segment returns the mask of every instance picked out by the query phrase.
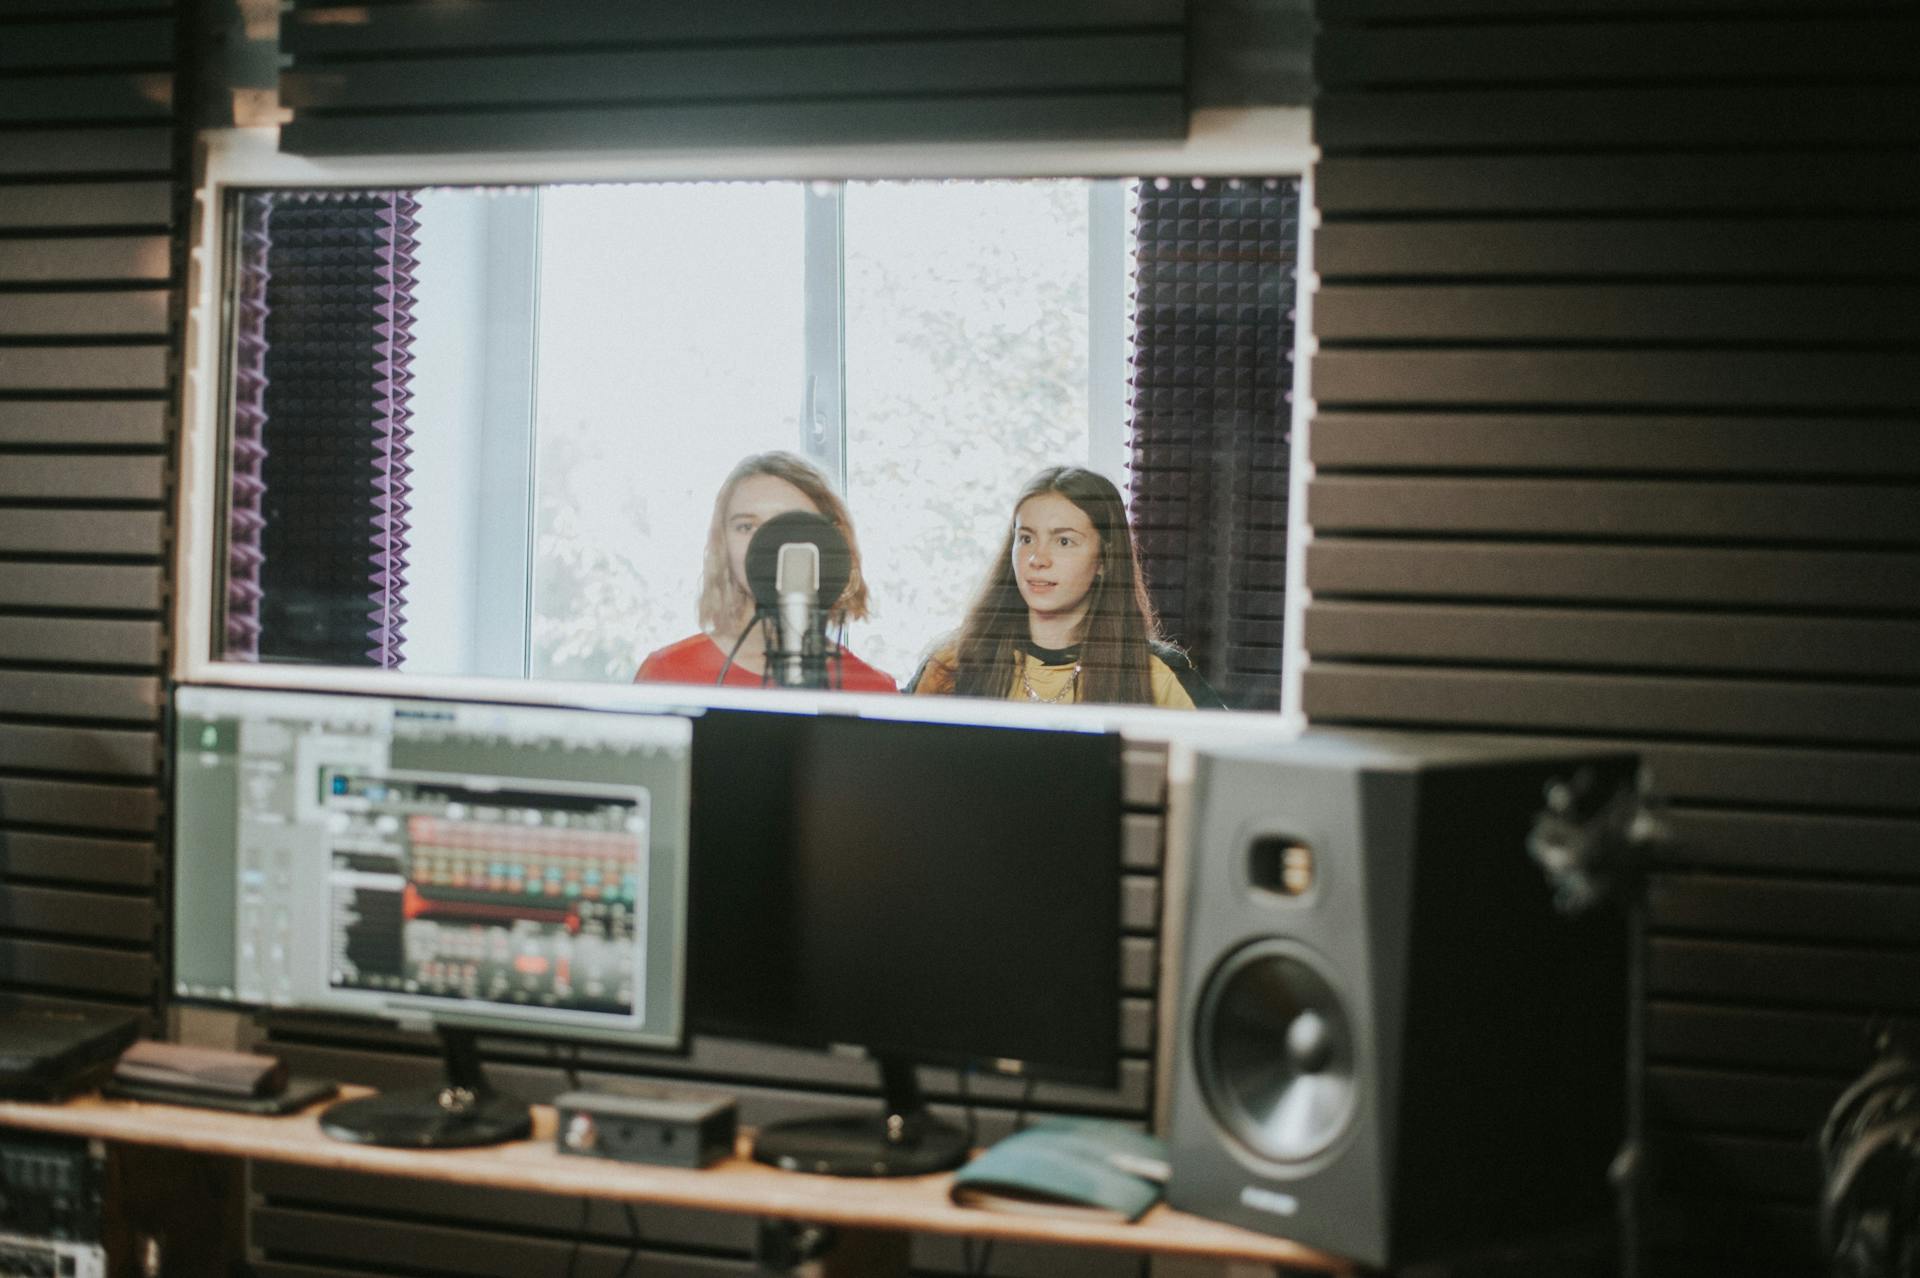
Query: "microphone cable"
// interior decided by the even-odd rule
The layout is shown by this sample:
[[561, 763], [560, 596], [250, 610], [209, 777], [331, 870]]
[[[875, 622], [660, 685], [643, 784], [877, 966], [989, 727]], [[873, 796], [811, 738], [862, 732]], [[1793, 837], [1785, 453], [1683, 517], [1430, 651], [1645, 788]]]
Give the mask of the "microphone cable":
[[845, 685], [844, 660], [846, 653], [847, 623], [843, 618], [830, 641], [830, 651], [824, 655], [825, 669], [827, 673], [826, 689], [831, 691], [843, 689]]
[[[765, 624], [766, 610], [762, 607], [756, 606], [754, 613], [728, 652], [719, 673], [714, 682], [715, 686], [723, 686], [741, 648], [755, 625]], [[762, 676], [763, 687], [767, 682], [767, 672], [763, 669]]]

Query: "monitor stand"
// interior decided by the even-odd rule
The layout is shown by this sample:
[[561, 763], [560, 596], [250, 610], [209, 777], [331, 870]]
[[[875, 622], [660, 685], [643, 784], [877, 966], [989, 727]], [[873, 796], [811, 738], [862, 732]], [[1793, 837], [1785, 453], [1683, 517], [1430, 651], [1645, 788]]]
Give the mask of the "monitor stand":
[[901, 1059], [883, 1055], [879, 1058], [884, 1106], [882, 1112], [851, 1116], [792, 1120], [761, 1128], [753, 1144], [754, 1159], [788, 1170], [853, 1177], [892, 1177], [928, 1174], [959, 1167], [969, 1155], [966, 1133], [935, 1118], [926, 1106], [912, 1065]]
[[355, 1143], [414, 1148], [446, 1148], [499, 1144], [531, 1136], [531, 1113], [526, 1103], [493, 1090], [485, 1080], [474, 1031], [437, 1026], [442, 1044], [446, 1078], [443, 1086], [386, 1092], [336, 1103], [320, 1114], [320, 1129], [332, 1138]]

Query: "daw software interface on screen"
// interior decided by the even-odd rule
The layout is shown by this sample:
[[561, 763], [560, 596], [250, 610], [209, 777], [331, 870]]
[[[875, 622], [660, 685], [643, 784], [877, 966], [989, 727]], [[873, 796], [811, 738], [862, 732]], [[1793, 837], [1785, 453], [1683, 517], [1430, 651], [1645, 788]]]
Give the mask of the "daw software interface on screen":
[[251, 1006], [371, 1014], [404, 1021], [674, 1046], [681, 1040], [690, 724], [679, 718], [552, 708], [187, 686], [177, 695], [176, 993], [183, 998]]

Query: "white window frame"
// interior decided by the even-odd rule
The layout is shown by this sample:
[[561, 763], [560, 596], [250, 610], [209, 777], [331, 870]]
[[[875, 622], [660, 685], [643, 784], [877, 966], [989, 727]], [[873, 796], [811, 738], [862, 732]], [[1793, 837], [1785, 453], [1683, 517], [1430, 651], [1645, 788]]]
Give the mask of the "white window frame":
[[[676, 686], [591, 684], [218, 660], [213, 652], [215, 596], [224, 579], [219, 521], [226, 506], [221, 481], [228, 404], [231, 271], [222, 226], [230, 194], [251, 189], [522, 185], [614, 181], [1115, 178], [1161, 173], [1188, 176], [1302, 176], [1308, 179], [1315, 154], [1304, 107], [1196, 111], [1185, 139], [1161, 143], [1089, 142], [803, 147], [757, 150], [346, 157], [304, 157], [280, 153], [275, 128], [203, 131], [189, 259], [186, 351], [180, 414], [179, 533], [175, 549], [172, 674], [176, 680], [251, 686], [466, 697], [525, 703], [666, 709], [711, 705], [833, 709], [879, 717], [1119, 728], [1151, 740], [1265, 738], [1301, 727], [1297, 689], [1304, 654], [1298, 640], [1305, 585], [1296, 568], [1306, 544], [1304, 486], [1309, 475], [1305, 427], [1311, 408], [1303, 380], [1295, 394], [1289, 556], [1290, 600], [1282, 709], [1171, 715], [1147, 708], [1116, 706], [1048, 707], [1040, 713], [1008, 703], [836, 693], [830, 699], [811, 693]], [[1303, 190], [1303, 232], [1297, 334], [1309, 341], [1308, 200]], [[1306, 349], [1296, 357], [1304, 378]]]

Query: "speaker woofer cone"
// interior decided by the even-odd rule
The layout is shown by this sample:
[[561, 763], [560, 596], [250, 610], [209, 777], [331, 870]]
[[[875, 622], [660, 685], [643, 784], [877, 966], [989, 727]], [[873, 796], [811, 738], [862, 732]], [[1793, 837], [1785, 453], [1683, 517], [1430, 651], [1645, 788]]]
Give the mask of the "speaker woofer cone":
[[1351, 1029], [1340, 997], [1302, 950], [1283, 941], [1269, 940], [1247, 945], [1224, 959], [1209, 979], [1201, 1000], [1193, 1050], [1202, 1093], [1217, 1122], [1254, 1155], [1273, 1162], [1299, 1162], [1329, 1148], [1349, 1124], [1356, 1103]]

